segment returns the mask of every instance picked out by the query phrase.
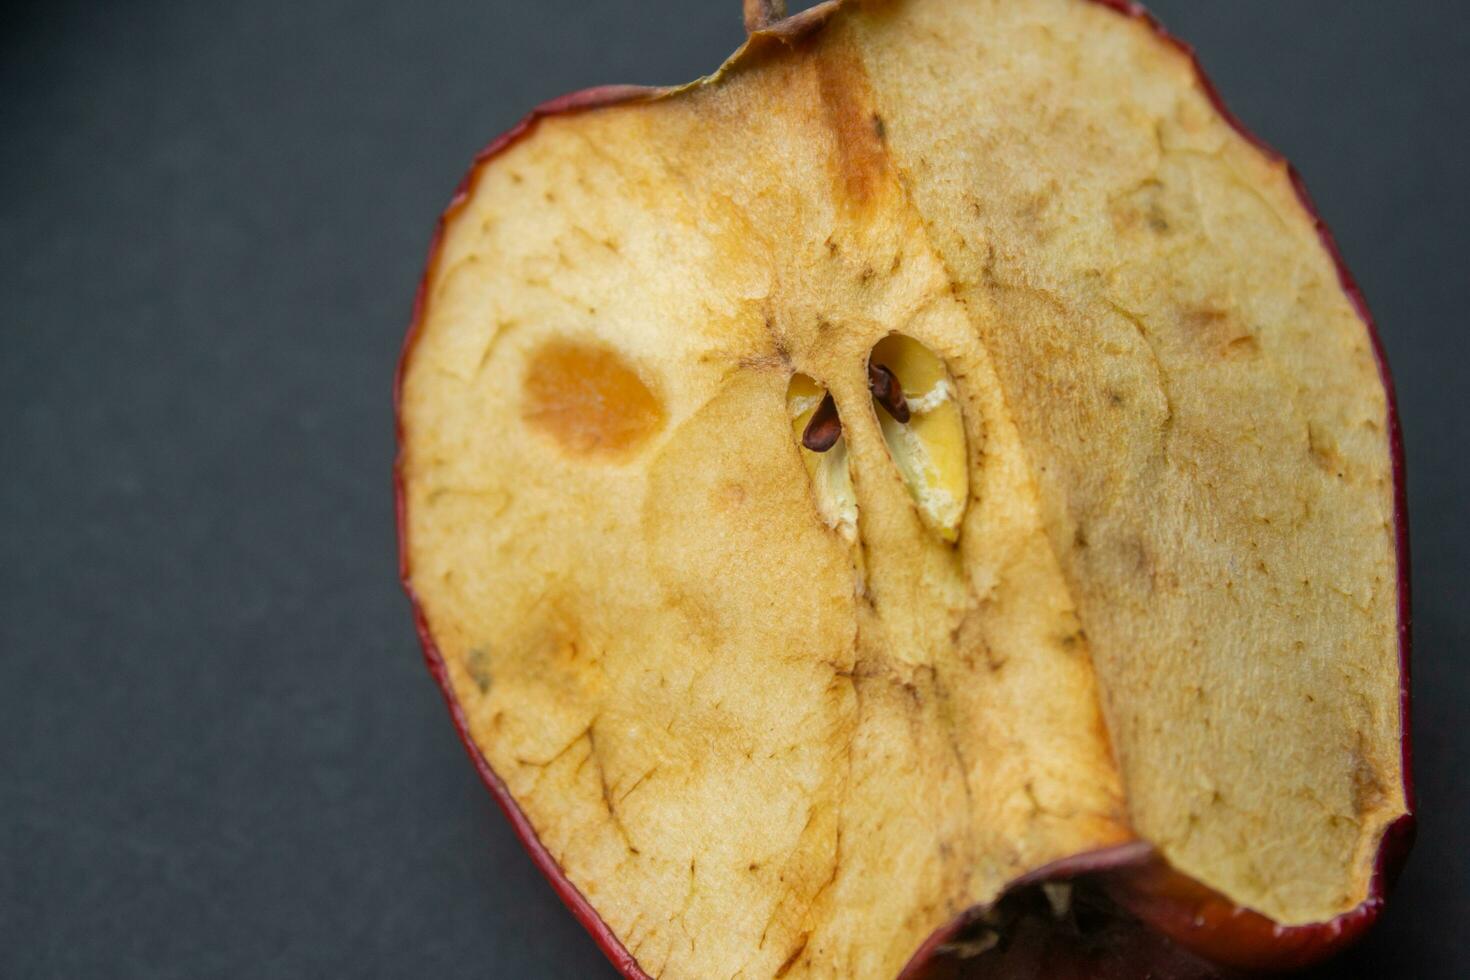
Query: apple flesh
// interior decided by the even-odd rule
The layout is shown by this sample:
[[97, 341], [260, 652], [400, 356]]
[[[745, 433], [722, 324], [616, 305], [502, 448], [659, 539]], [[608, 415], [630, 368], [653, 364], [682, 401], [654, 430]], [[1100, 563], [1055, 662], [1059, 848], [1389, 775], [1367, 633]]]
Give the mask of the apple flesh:
[[[1172, 792], [1149, 785], [1159, 766], [1150, 761], [1150, 752], [1173, 751], [1168, 739], [1193, 737], [1176, 730], [1167, 737], [1127, 744], [1130, 730], [1149, 718], [1147, 699], [1138, 694], [1127, 664], [1119, 665], [1115, 655], [1097, 647], [1108, 644], [1106, 615], [1099, 616], [1098, 637], [1089, 624], [1087, 656], [1094, 665], [1074, 680], [1075, 691], [1062, 693], [1062, 699], [1077, 698], [1076, 717], [1089, 717], [1084, 702], [1092, 696], [1112, 733], [1112, 751], [1120, 756], [1118, 770], [1105, 758], [1075, 762], [1070, 774], [1084, 782], [1096, 779], [1098, 799], [1109, 796], [1109, 780], [1119, 780], [1119, 797], [1128, 807], [1085, 833], [1060, 834], [1048, 847], [1055, 860], [1039, 861], [1035, 854], [1001, 872], [999, 888], [986, 886], [970, 893], [974, 901], [920, 943], [906, 965], [904, 975], [917, 976], [943, 968], [968, 968], [980, 975], [1063, 975], [1065, 969], [1076, 969], [1076, 975], [1107, 975], [1110, 963], [1161, 965], [1161, 975], [1198, 975], [1188, 971], [1207, 969], [1200, 960], [1242, 969], [1280, 969], [1306, 965], [1332, 953], [1360, 934], [1376, 917], [1412, 837], [1413, 798], [1409, 764], [1407, 684], [1408, 626], [1407, 544], [1400, 443], [1389, 376], [1362, 298], [1339, 259], [1329, 235], [1317, 220], [1294, 172], [1286, 172], [1286, 183], [1298, 197], [1295, 215], [1273, 200], [1279, 218], [1294, 229], [1303, 224], [1321, 238], [1318, 245], [1334, 270], [1339, 299], [1331, 301], [1335, 315], [1342, 303], [1355, 315], [1367, 350], [1381, 410], [1373, 420], [1382, 458], [1376, 475], [1386, 488], [1386, 540], [1379, 542], [1388, 556], [1388, 612], [1380, 612], [1374, 626], [1385, 636], [1392, 656], [1391, 672], [1386, 673], [1378, 660], [1375, 711], [1392, 732], [1389, 738], [1348, 730], [1349, 779], [1369, 768], [1373, 770], [1357, 781], [1365, 808], [1358, 816], [1367, 827], [1358, 833], [1365, 855], [1345, 861], [1347, 889], [1360, 888], [1360, 894], [1279, 904], [1274, 917], [1259, 909], [1272, 903], [1227, 867], [1217, 867], [1162, 835], [1147, 833], [1150, 806], [1164, 816], [1153, 818], [1165, 824], [1179, 818], [1178, 807], [1148, 800]], [[544, 873], [615, 964], [628, 976], [690, 972], [670, 950], [638, 949], [638, 930], [627, 928], [628, 915], [617, 929], [605, 923], [609, 899], [596, 896], [616, 874], [612, 869], [577, 867], [563, 843], [555, 857], [541, 841], [548, 834], [566, 840], [553, 808], [539, 807], [524, 791], [512, 793], [488, 759], [504, 748], [486, 728], [483, 706], [476, 692], [476, 650], [466, 637], [465, 616], [443, 592], [444, 572], [456, 568], [433, 560], [446, 547], [434, 534], [435, 523], [463, 530], [429, 507], [430, 496], [465, 492], [494, 500], [493, 489], [453, 487], [429, 478], [433, 467], [423, 465], [426, 457], [438, 458], [455, 448], [454, 442], [425, 451], [424, 427], [430, 419], [426, 363], [438, 370], [459, 353], [442, 314], [456, 301], [445, 277], [460, 268], [443, 263], [445, 229], [454, 230], [468, 221], [481, 180], [512, 147], [534, 134], [544, 118], [577, 115], [611, 107], [652, 106], [684, 96], [668, 91], [617, 87], [578, 93], [542, 107], [483, 152], [441, 221], [401, 364], [398, 391], [401, 454], [396, 473], [404, 581], [411, 597], [429, 665], [444, 691], [459, 730], [482, 776]], [[825, 45], [839, 49], [835, 41], [868, 31], [900, 31], [883, 18], [920, 19], [932, 12], [932, 3], [891, 4], [898, 12], [850, 13], [840, 4], [826, 4], [791, 19], [776, 20], [768, 6], [747, 4], [747, 19], [755, 29], [748, 46], [733, 60], [731, 74], [760, 71], [763, 65], [801, 58], [832, 64]], [[979, 949], [984, 940], [964, 942], [965, 930], [1004, 907], [1005, 896], [1018, 894], [1040, 879], [1051, 881], [1074, 879], [1084, 883], [1090, 896], [1107, 896], [1124, 914], [1108, 921], [1102, 933], [1106, 940], [1081, 951], [1064, 967], [1060, 960], [1027, 959], [1028, 950], [1057, 950], [1060, 940], [1037, 923], [1046, 919], [1030, 914], [1011, 917], [994, 947]], [[1038, 9], [1068, 8], [1062, 20], [1040, 28], [1109, 31], [1073, 8], [1097, 4], [1124, 15], [1129, 25], [1145, 28], [1158, 46], [1172, 50], [1176, 61], [1158, 55], [1171, 72], [1181, 62], [1189, 76], [1174, 84], [1201, 89], [1217, 117], [1236, 133], [1246, 133], [1222, 105], [1189, 54], [1138, 8], [1111, 0], [1076, 0], [1069, 4], [1037, 4]], [[994, 333], [984, 338], [996, 355], [997, 389], [1008, 392], [1017, 404], [1010, 422], [1020, 430], [1016, 436], [1065, 471], [1069, 464], [1066, 437], [1041, 430], [1035, 413], [1028, 419], [1021, 379], [1027, 377], [1029, 351]], [[912, 149], [932, 137], [922, 101], [936, 98], [931, 91], [907, 100], [891, 95], [880, 132], [882, 152], [893, 157], [918, 153]], [[872, 165], [863, 155], [870, 142], [858, 141], [858, 151], [850, 145], [839, 152], [840, 197], [863, 204], [881, 191], [885, 180], [872, 181], [875, 170], [882, 177], [888, 164]], [[901, 88], [895, 80], [916, 75], [914, 65], [880, 44], [859, 58], [863, 83], [892, 92]], [[1168, 222], [1169, 205], [1145, 184], [1136, 198], [1126, 200], [1115, 218], [1125, 239], [1140, 222], [1145, 228]], [[770, 965], [770, 973], [789, 975], [832, 968], [797, 930]], [[1244, 334], [1229, 336], [1215, 310], [1196, 311], [1189, 329], [1236, 355], [1249, 353], [1262, 339]], [[1331, 469], [1351, 447], [1343, 446], [1340, 432], [1312, 431], [1309, 421], [1305, 441], [1316, 463]], [[937, 179], [926, 189], [911, 177], [908, 192], [931, 217], [954, 209], [943, 195], [959, 184]], [[617, 440], [627, 438], [636, 453], [641, 429], [623, 427], [578, 428], [574, 438], [622, 452]], [[932, 553], [941, 556], [948, 545], [932, 518], [924, 521], [910, 480], [908, 497], [915, 506], [914, 530], [903, 531], [923, 542], [926, 532], [939, 541]], [[1111, 599], [1085, 596], [1087, 571], [1077, 558], [1077, 567], [1065, 570], [1071, 591], [1082, 595], [1084, 610], [1106, 609]], [[1369, 389], [1361, 377], [1323, 366], [1330, 400], [1342, 385], [1361, 394]], [[524, 425], [560, 439], [556, 412], [526, 415]], [[1041, 488], [1043, 510], [1048, 495], [1076, 504], [1085, 487], [1066, 485]], [[1281, 159], [1248, 136], [1263, 173], [1285, 169]], [[854, 73], [850, 57], [841, 56], [838, 77], [827, 71], [822, 84], [848, 86]], [[1088, 526], [1079, 521], [1073, 551], [1085, 551], [1099, 546]], [[1143, 333], [1150, 324], [1128, 307], [1116, 312]], [[1185, 119], [1186, 132], [1213, 131], [1209, 118]], [[427, 358], [419, 349], [425, 329], [437, 331]], [[1120, 287], [1121, 293], [1133, 289], [1132, 299], [1149, 299], [1135, 280]], [[1003, 828], [1020, 840], [1031, 831], [1025, 822]], [[838, 131], [855, 126], [856, 117], [844, 118], [840, 112], [832, 124]], [[1140, 923], [1173, 943], [1140, 938]], [[589, 398], [602, 398], [617, 387], [592, 385]], [[986, 430], [982, 441], [1005, 443], [1005, 434]], [[1023, 304], [998, 313], [1023, 318], [1027, 313]], [[884, 588], [883, 568], [869, 570], [876, 580], [871, 587]], [[1070, 123], [1065, 112], [1047, 121], [1059, 128]], [[871, 439], [865, 450], [876, 454], [885, 442]], [[963, 547], [967, 535], [980, 536], [980, 529], [957, 531]], [[1085, 129], [1089, 106], [1073, 114]], [[1189, 406], [1164, 406], [1166, 419]], [[1335, 906], [1341, 910], [1327, 915], [1310, 910]], [[1232, 228], [1249, 244], [1252, 231]], [[950, 245], [954, 257], [964, 252], [959, 245]], [[1045, 531], [1055, 539], [1058, 528], [1049, 525]], [[1236, 165], [1250, 165], [1244, 156], [1236, 157]], [[929, 573], [913, 572], [909, 578], [922, 579]], [[881, 964], [863, 972], [881, 974]], [[966, 204], [986, 208], [988, 200]], [[1090, 687], [1094, 673], [1101, 690]], [[690, 884], [698, 878], [691, 863]], [[1308, 765], [1320, 765], [1322, 760], [1308, 758]], [[649, 422], [651, 434], [662, 422]], [[1152, 562], [1143, 550], [1139, 562]], [[522, 805], [530, 800], [533, 817]], [[881, 538], [881, 527], [868, 532]], [[973, 279], [984, 280], [983, 268]], [[937, 116], [947, 115], [931, 104]], [[487, 355], [477, 348], [475, 358]]]

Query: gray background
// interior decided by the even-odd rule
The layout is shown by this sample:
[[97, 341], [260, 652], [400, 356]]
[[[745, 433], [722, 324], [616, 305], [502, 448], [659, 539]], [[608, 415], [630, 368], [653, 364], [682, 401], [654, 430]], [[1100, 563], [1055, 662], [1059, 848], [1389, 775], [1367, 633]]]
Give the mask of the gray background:
[[[292, 0], [84, 3], [55, 0], [3, 7], [0, 41], [0, 977], [596, 977], [611, 971], [541, 879], [476, 780], [420, 659], [396, 573], [389, 474], [393, 450], [389, 382], [434, 217], [474, 151], [538, 100], [597, 82], [680, 82], [713, 68], [741, 37], [736, 0], [458, 0], [440, 3]], [[1420, 843], [1380, 930], [1324, 976], [1470, 977], [1470, 774], [1467, 572], [1466, 445], [1467, 14], [1461, 1], [1156, 0], [1161, 18], [1196, 45], [1234, 108], [1299, 164], [1378, 315], [1400, 388], [1410, 464], [1416, 586], [1416, 728], [1422, 815]]]

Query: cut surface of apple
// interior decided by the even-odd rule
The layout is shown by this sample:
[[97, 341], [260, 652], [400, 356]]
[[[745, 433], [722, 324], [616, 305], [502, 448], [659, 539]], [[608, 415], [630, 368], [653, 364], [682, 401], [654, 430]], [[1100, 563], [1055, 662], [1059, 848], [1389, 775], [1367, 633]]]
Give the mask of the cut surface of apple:
[[890, 977], [952, 958], [981, 977], [1039, 932], [1003, 910], [1024, 905], [1076, 924], [1065, 881], [1075, 878], [1187, 954], [1242, 968], [1296, 966], [1332, 952], [1374, 917], [1411, 826], [1405, 690], [1406, 558], [1393, 400], [1365, 311], [1286, 164], [1239, 131], [1184, 50], [1132, 7], [1096, 0], [878, 0], [830, 4], [758, 28], [719, 73], [680, 89], [596, 91], [549, 107], [483, 153], [442, 222], [400, 368], [398, 481], [403, 570], [429, 657], [472, 754], [536, 858], [612, 958], [631, 977]]

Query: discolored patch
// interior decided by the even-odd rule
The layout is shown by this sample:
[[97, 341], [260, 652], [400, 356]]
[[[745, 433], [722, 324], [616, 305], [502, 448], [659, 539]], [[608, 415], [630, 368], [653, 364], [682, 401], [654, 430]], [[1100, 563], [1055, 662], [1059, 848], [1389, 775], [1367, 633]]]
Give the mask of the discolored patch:
[[1231, 310], [1222, 304], [1207, 304], [1180, 310], [1178, 322], [1182, 337], [1197, 348], [1201, 353], [1227, 357], [1248, 355], [1258, 348], [1258, 343], [1250, 331]]
[[466, 656], [466, 669], [482, 694], [488, 693], [492, 684], [491, 663], [491, 658], [488, 652], [481, 648], [472, 648]]
[[1114, 228], [1121, 234], [1149, 234], [1159, 236], [1169, 234], [1172, 224], [1166, 208], [1165, 185], [1157, 179], [1151, 178], [1142, 182], [1132, 190], [1119, 196], [1111, 202], [1109, 214]]
[[815, 61], [821, 100], [827, 123], [835, 138], [836, 154], [833, 162], [838, 190], [853, 205], [862, 206], [871, 202], [889, 178], [889, 164], [884, 125], [875, 111], [866, 73], [855, 52], [845, 46], [831, 46]]
[[1337, 442], [1327, 424], [1314, 420], [1307, 422], [1307, 443], [1309, 456], [1315, 464], [1327, 473], [1342, 477], [1346, 468], [1346, 462], [1339, 450]]
[[523, 381], [522, 419], [532, 428], [552, 438], [563, 449], [575, 455], [612, 456], [623, 454], [639, 446], [662, 427], [665, 417], [663, 404], [623, 356], [609, 349], [553, 339], [531, 356]]
[[1355, 816], [1362, 818], [1372, 814], [1383, 806], [1388, 796], [1376, 766], [1371, 762], [1366, 753], [1364, 738], [1360, 733], [1351, 754], [1352, 794], [1352, 805]]

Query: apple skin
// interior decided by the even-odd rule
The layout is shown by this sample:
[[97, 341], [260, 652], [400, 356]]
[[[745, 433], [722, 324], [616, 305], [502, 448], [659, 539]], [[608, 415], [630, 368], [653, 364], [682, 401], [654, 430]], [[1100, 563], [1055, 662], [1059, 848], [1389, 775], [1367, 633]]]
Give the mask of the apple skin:
[[[1378, 917], [1415, 839], [1415, 803], [1410, 716], [1411, 597], [1409, 536], [1403, 442], [1394, 386], [1382, 341], [1365, 299], [1294, 165], [1240, 122], [1205, 73], [1193, 48], [1167, 31], [1144, 7], [1129, 0], [1088, 0], [1144, 24], [1189, 59], [1200, 86], [1222, 117], [1267, 157], [1285, 166], [1295, 189], [1339, 273], [1341, 286], [1368, 330], [1385, 393], [1394, 484], [1394, 515], [1398, 569], [1399, 656], [1402, 766], [1407, 813], [1384, 829], [1367, 898], [1357, 907], [1326, 922], [1283, 927], [1172, 869], [1148, 844], [1127, 845], [1065, 859], [1015, 881], [1008, 891], [1045, 881], [1094, 880], [1119, 907], [1168, 940], [1153, 943], [1143, 929], [1119, 930], [1116, 951], [1128, 959], [1104, 961], [1065, 953], [1044, 963], [1049, 976], [1101, 977], [1134, 975], [1111, 972], [1117, 961], [1148, 968], [1160, 979], [1229, 975], [1219, 970], [1203, 972], [1198, 956], [1230, 971], [1281, 971], [1305, 967], [1334, 955], [1361, 937]], [[486, 164], [531, 131], [541, 119], [617, 104], [655, 100], [678, 89], [611, 84], [577, 91], [539, 105], [478, 153], [437, 222], [395, 375], [394, 400], [398, 454], [393, 473], [401, 581], [410, 602], [426, 663], [446, 702], [458, 733], [480, 776], [539, 870], [614, 966], [629, 980], [650, 980], [647, 974], [552, 858], [521, 809], [473, 741], [411, 582], [402, 468], [402, 380], [420, 330], [427, 292], [440, 252], [445, 227], [465, 203]], [[985, 910], [972, 908], [930, 936], [917, 950], [901, 974], [902, 980], [929, 980], [966, 975], [965, 962], [946, 956], [941, 948]], [[845, 0], [831, 0], [751, 31], [747, 48], [790, 42], [819, 27]], [[1042, 961], [1014, 957], [994, 963], [993, 976], [1031, 976]]]

